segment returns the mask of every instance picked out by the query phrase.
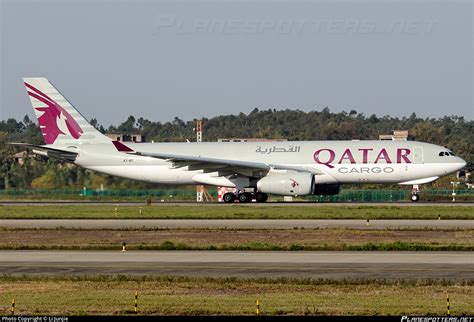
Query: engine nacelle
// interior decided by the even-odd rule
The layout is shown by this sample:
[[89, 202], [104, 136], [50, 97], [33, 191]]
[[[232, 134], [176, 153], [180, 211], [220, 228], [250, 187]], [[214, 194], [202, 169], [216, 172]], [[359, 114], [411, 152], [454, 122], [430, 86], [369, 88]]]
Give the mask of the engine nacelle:
[[317, 184], [315, 181], [315, 177], [313, 174], [304, 172], [299, 172], [297, 173], [271, 174], [261, 179], [257, 182], [257, 191], [265, 193], [288, 196], [307, 195], [335, 195], [339, 193], [341, 189], [341, 185], [337, 183], [325, 184]]
[[308, 195], [312, 194], [314, 186], [314, 175], [310, 173], [304, 172], [299, 172], [295, 173], [273, 174], [267, 176], [263, 178], [257, 182], [257, 189], [259, 192], [287, 196]]
[[319, 184], [321, 185], [316, 184], [314, 187], [313, 191], [313, 195], [337, 195], [341, 190], [341, 185], [339, 184]]

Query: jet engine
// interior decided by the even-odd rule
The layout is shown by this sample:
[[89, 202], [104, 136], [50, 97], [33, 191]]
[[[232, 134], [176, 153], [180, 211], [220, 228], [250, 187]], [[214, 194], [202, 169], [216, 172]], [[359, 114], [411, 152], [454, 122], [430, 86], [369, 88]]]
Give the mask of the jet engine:
[[339, 193], [341, 189], [341, 185], [336, 183], [326, 184], [317, 184], [315, 181], [315, 177], [313, 174], [305, 172], [298, 172], [296, 173], [272, 174], [260, 179], [257, 183], [257, 191], [264, 193], [288, 196], [307, 195], [334, 195]]
[[269, 175], [263, 178], [257, 182], [257, 190], [262, 193], [266, 193], [273, 194], [289, 196], [306, 195], [312, 194], [313, 189], [314, 185], [314, 175], [310, 173], [306, 172], [295, 172], [297, 173], [273, 174]]

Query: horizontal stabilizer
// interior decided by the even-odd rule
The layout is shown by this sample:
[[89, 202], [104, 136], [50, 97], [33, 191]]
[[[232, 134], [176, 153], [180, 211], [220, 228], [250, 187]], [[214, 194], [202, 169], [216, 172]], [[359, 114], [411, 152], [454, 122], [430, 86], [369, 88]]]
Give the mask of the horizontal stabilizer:
[[54, 159], [69, 162], [74, 162], [78, 154], [78, 152], [63, 150], [55, 148], [52, 148], [48, 146], [31, 144], [25, 143], [9, 143], [10, 145], [21, 146], [32, 149], [32, 152], [39, 155], [48, 157]]

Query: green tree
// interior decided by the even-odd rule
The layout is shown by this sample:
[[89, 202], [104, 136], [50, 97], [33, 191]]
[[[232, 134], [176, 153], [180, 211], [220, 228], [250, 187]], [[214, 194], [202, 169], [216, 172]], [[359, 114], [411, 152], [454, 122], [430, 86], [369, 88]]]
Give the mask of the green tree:
[[44, 174], [39, 177], [34, 179], [31, 184], [31, 187], [37, 189], [57, 189], [62, 187], [63, 183], [58, 176], [56, 171], [53, 169], [48, 169]]

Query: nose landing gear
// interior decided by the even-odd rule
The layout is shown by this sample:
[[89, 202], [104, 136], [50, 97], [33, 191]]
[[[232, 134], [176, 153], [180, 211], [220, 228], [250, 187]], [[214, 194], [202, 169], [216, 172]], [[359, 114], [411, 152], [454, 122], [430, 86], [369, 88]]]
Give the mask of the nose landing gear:
[[411, 201], [414, 202], [418, 202], [420, 198], [420, 192], [419, 185], [413, 185], [411, 197]]

